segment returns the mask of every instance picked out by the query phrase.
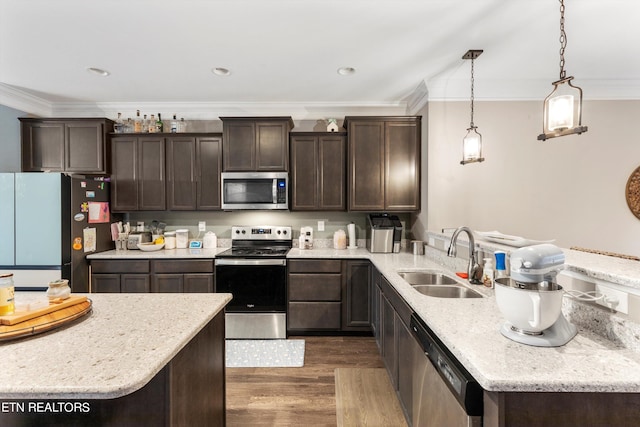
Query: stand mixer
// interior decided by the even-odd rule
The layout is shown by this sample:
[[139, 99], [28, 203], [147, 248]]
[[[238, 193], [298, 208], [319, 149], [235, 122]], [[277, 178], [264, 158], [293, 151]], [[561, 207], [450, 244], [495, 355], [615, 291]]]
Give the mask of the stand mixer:
[[571, 340], [577, 333], [577, 328], [566, 320], [561, 310], [564, 291], [555, 281], [558, 273], [564, 268], [565, 257], [561, 249], [551, 244], [541, 244], [521, 248], [513, 251], [510, 257], [511, 265], [510, 269], [511, 277], [495, 279], [495, 295], [499, 308], [506, 320], [501, 329], [502, 335], [514, 341], [533, 346], [548, 347], [562, 346]]

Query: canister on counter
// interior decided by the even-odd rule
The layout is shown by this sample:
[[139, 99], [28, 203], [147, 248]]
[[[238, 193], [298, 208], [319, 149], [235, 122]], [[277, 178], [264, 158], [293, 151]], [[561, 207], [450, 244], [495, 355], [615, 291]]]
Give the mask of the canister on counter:
[[0, 315], [6, 315], [13, 314], [15, 310], [15, 303], [14, 296], [15, 292], [13, 278], [13, 274], [9, 273], [4, 274], [0, 274]]
[[165, 249], [175, 249], [176, 247], [176, 232], [174, 231], [168, 231], [164, 233], [165, 245]]

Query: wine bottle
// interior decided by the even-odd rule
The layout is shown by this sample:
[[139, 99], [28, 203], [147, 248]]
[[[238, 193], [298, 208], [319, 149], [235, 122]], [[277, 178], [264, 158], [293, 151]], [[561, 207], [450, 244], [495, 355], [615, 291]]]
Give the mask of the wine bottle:
[[173, 119], [171, 122], [170, 132], [173, 133], [177, 133], [178, 131], [178, 123], [176, 118], [176, 114], [173, 115]]
[[182, 133], [187, 132], [187, 124], [184, 120], [184, 118], [181, 118], [179, 124], [178, 128], [178, 132]]
[[142, 130], [140, 130], [144, 133], [148, 133], [149, 131], [149, 121], [146, 114], [144, 114], [142, 122]]
[[158, 113], [158, 118], [155, 124], [156, 128], [156, 132], [162, 133], [164, 131], [163, 128], [164, 125], [161, 118], [161, 113]]
[[155, 115], [153, 114], [152, 113], [148, 126], [148, 132], [151, 133], [155, 133], [157, 132]]
[[140, 116], [140, 112], [138, 109], [136, 112], [136, 117], [134, 120], [134, 133], [138, 133], [142, 132], [142, 120]]

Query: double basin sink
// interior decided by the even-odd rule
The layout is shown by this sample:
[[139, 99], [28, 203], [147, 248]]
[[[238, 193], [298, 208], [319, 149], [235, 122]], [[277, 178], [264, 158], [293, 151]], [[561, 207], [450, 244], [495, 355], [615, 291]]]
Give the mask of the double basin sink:
[[422, 270], [418, 271], [398, 271], [398, 274], [414, 288], [418, 292], [428, 296], [442, 298], [481, 298], [483, 295], [474, 290], [464, 286], [456, 279], [442, 272], [430, 270]]

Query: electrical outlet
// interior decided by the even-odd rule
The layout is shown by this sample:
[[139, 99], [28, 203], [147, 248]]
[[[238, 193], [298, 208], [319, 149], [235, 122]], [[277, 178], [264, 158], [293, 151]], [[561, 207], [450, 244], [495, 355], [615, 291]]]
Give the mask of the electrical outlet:
[[206, 230], [206, 222], [204, 221], [199, 221], [198, 226], [199, 233], [200, 232], [202, 232]]
[[325, 231], [325, 222], [323, 221], [318, 221], [317, 226], [318, 231]]
[[612, 286], [608, 286], [601, 283], [596, 283], [596, 296], [604, 295], [604, 298], [597, 300], [597, 304], [607, 307], [621, 313], [628, 314], [628, 293], [617, 289]]

